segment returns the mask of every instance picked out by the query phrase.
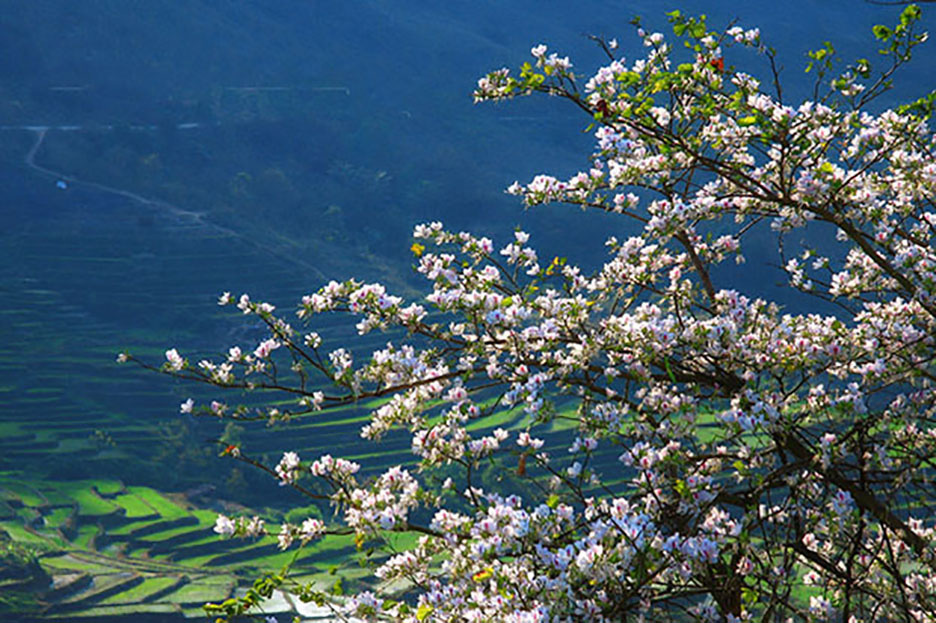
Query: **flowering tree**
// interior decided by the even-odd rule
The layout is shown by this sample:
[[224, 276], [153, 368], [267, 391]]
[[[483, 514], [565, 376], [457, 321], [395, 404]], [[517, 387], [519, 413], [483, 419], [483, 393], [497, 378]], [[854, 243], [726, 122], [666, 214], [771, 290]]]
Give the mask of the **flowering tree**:
[[[375, 577], [406, 587], [393, 598], [362, 592], [341, 602], [347, 617], [412, 621], [821, 620], [860, 621], [936, 621], [936, 418], [936, 208], [936, 141], [926, 126], [934, 97], [880, 113], [868, 108], [925, 36], [915, 30], [920, 10], [910, 5], [895, 27], [876, 26], [881, 68], [864, 59], [839, 67], [831, 45], [810, 54], [816, 97], [795, 107], [785, 102], [773, 54], [756, 30], [711, 30], [704, 19], [668, 14], [676, 42], [634, 26], [648, 54], [629, 64], [616, 55], [616, 41], [597, 40], [610, 62], [582, 82], [568, 61], [539, 44], [516, 76], [503, 68], [478, 81], [477, 102], [544, 92], [570, 101], [592, 118], [597, 145], [586, 170], [565, 181], [543, 175], [508, 189], [530, 207], [554, 201], [617, 214], [632, 225], [632, 236], [608, 239], [609, 260], [591, 275], [562, 258], [542, 262], [521, 230], [505, 246], [434, 223], [415, 227], [417, 269], [433, 287], [424, 301], [408, 303], [377, 284], [334, 282], [301, 299], [298, 330], [270, 304], [225, 294], [219, 301], [265, 322], [271, 336], [249, 352], [234, 345], [220, 361], [191, 362], [172, 349], [160, 371], [222, 388], [266, 390], [280, 401], [275, 409], [185, 402], [181, 411], [236, 420], [286, 420], [369, 399], [380, 399], [360, 435], [376, 440], [393, 429], [405, 430], [419, 463], [365, 476], [356, 463], [326, 455], [307, 461], [288, 450], [277, 465], [264, 465], [232, 445], [224, 453], [262, 468], [282, 483], [335, 505], [334, 524], [312, 519], [272, 531], [283, 549], [351, 532], [359, 545], [379, 543], [391, 532], [414, 533], [414, 546], [382, 559]], [[791, 287], [816, 297], [835, 314], [795, 314], [719, 283], [754, 231], [775, 240]], [[332, 312], [355, 315], [359, 334], [385, 330], [392, 341], [360, 362], [350, 348], [326, 349], [315, 320]], [[208, 608], [226, 618], [250, 612], [276, 586], [322, 604], [333, 598], [274, 574], [260, 580], [246, 598]], [[261, 519], [218, 517], [217, 532], [235, 537], [268, 534]], [[479, 474], [487, 464], [511, 476], [511, 491], [486, 489]], [[523, 413], [511, 430], [484, 428], [486, 419], [513, 408]], [[797, 229], [830, 234], [822, 249], [793, 240]], [[731, 64], [763, 60], [768, 87]]]

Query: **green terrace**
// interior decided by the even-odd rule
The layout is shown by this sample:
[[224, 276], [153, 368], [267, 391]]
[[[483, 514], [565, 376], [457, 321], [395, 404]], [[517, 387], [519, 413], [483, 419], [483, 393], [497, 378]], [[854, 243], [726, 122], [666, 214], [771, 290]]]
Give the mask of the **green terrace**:
[[[28, 481], [6, 474], [0, 476], [0, 615], [16, 613], [19, 621], [119, 621], [131, 616], [136, 620], [167, 621], [204, 618], [203, 603], [221, 601], [238, 595], [262, 570], [278, 570], [291, 563], [292, 573], [306, 581], [319, 582], [323, 588], [336, 582], [330, 572], [347, 563], [355, 549], [352, 536], [332, 536], [300, 550], [279, 551], [272, 536], [259, 540], [224, 540], [211, 531], [218, 512], [193, 506], [184, 496], [163, 494], [147, 487], [125, 486], [118, 480]], [[310, 608], [279, 595], [267, 608], [270, 612], [310, 612]], [[350, 576], [361, 576], [357, 569]]]
[[[357, 565], [357, 549], [352, 535], [331, 535], [300, 550], [279, 551], [273, 537], [256, 540], [224, 540], [212, 531], [218, 512], [234, 515], [253, 514], [250, 510], [208, 495], [162, 493], [149, 487], [128, 485], [114, 478], [72, 480], [28, 478], [20, 471], [0, 472], [0, 552], [6, 552], [0, 563], [0, 612], [30, 613], [34, 620], [118, 621], [131, 615], [142, 620], [160, 621], [204, 617], [201, 605], [239, 595], [261, 572], [278, 570], [289, 564], [291, 576], [329, 589], [340, 576], [346, 589], [358, 583], [369, 571]], [[315, 417], [302, 417], [251, 438], [252, 449], [264, 452], [275, 461], [284, 449], [297, 448], [306, 460], [326, 452], [340, 451], [342, 439], [357, 438], [362, 412], [361, 408], [344, 408]], [[359, 445], [349, 454], [364, 461], [369, 471], [399, 463], [416, 463], [402, 434], [379, 443]], [[470, 424], [476, 435], [500, 426], [518, 430], [529, 424], [521, 409], [511, 409]], [[310, 613], [306, 606], [281, 595], [265, 609], [269, 611]], [[299, 522], [307, 516], [321, 516], [322, 510], [308, 506], [288, 521]], [[274, 509], [261, 512], [275, 531], [283, 515]], [[36, 564], [16, 563], [15, 552], [27, 552]], [[393, 543], [399, 548], [409, 535], [392, 535]], [[88, 449], [88, 460], [97, 460], [101, 452]], [[20, 440], [21, 447], [35, 442], [35, 435]], [[545, 436], [569, 434], [561, 427]], [[46, 433], [53, 437], [63, 432], [50, 427]], [[288, 447], [282, 444], [285, 433], [292, 439]], [[268, 486], [275, 494], [276, 484], [269, 480]]]

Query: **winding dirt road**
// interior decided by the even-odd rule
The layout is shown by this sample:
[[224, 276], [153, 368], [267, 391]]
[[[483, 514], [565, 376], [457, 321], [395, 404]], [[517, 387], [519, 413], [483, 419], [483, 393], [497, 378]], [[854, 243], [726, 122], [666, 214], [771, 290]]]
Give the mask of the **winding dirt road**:
[[[201, 226], [238, 240], [256, 249], [277, 259], [299, 267], [309, 272], [309, 276], [324, 281], [325, 275], [315, 266], [288, 254], [279, 252], [236, 231], [212, 222], [207, 217], [205, 213], [187, 210], [158, 199], [149, 198], [134, 192], [91, 181], [83, 180], [73, 175], [51, 169], [36, 163], [36, 156], [50, 131], [78, 131], [85, 130], [84, 126], [66, 125], [57, 126], [26, 125], [22, 126], [0, 126], [0, 131], [28, 131], [35, 134], [35, 141], [22, 160], [26, 166], [39, 173], [70, 185], [78, 185], [125, 198], [148, 208], [164, 212], [174, 217], [181, 223], [187, 222], [197, 226]], [[176, 126], [182, 130], [196, 129], [203, 126], [197, 123], [186, 123]], [[156, 127], [140, 126], [139, 130], [152, 130]], [[108, 125], [98, 129], [109, 129]]]

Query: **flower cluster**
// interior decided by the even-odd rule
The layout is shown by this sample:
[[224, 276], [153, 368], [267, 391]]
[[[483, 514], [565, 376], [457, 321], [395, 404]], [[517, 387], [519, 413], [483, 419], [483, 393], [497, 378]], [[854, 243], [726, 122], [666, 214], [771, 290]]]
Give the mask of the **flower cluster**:
[[258, 537], [267, 534], [263, 519], [257, 516], [251, 518], [239, 517], [234, 519], [219, 513], [213, 531], [219, 535], [233, 537]]

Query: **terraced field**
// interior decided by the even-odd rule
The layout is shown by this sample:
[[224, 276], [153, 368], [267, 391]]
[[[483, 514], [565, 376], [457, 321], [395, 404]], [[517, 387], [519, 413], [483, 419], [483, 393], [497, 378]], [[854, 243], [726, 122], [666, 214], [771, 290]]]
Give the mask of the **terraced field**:
[[[17, 620], [84, 621], [116, 621], [133, 614], [135, 620], [169, 621], [205, 617], [202, 605], [235, 596], [242, 585], [261, 569], [277, 570], [293, 559], [294, 552], [279, 552], [271, 538], [259, 541], [224, 541], [211, 531], [217, 512], [197, 508], [180, 496], [163, 495], [147, 487], [126, 487], [117, 480], [58, 482], [27, 482], [0, 475], [0, 551], [22, 546], [37, 553], [41, 573], [0, 576], [0, 615], [16, 593], [33, 598], [32, 613], [19, 613]], [[292, 564], [293, 573], [306, 581], [319, 579], [323, 587], [335, 582], [329, 571], [348, 559], [354, 545], [347, 538], [335, 537], [322, 542], [320, 547], [303, 550]], [[265, 607], [268, 612], [300, 612], [309, 619], [327, 617], [328, 612], [295, 603], [280, 594]]]
[[[32, 598], [28, 615], [20, 621], [118, 621], [132, 614], [136, 620], [169, 621], [203, 617], [202, 605], [235, 596], [263, 571], [277, 570], [290, 563], [291, 575], [301, 581], [314, 581], [324, 589], [333, 585], [337, 575], [352, 583], [367, 571], [356, 567], [357, 556], [352, 537], [331, 536], [294, 556], [295, 551], [279, 552], [272, 536], [258, 541], [225, 541], [211, 531], [218, 511], [249, 513], [248, 509], [199, 494], [164, 494], [145, 486], [128, 486], [116, 479], [56, 480], [29, 480], [15, 472], [1, 472], [0, 477], [0, 552], [4, 541], [36, 551], [42, 572], [0, 580], [0, 589]], [[329, 424], [309, 418], [295, 421], [289, 426], [290, 447], [302, 449], [309, 456], [334, 449], [341, 439], [354, 435], [360, 425], [360, 409], [332, 412]], [[371, 471], [408, 458], [406, 449], [398, 442], [372, 446], [365, 463]], [[327, 610], [308, 607], [279, 593], [265, 608], [267, 612], [299, 612], [309, 620], [330, 615]], [[514, 428], [522, 425], [522, 413], [518, 409], [472, 427], [480, 431], [495, 426]], [[278, 433], [254, 439], [254, 448], [274, 447]], [[559, 428], [551, 434], [566, 434]], [[5, 601], [0, 599], [1, 616]]]

